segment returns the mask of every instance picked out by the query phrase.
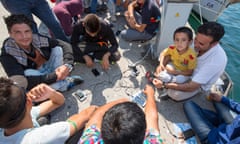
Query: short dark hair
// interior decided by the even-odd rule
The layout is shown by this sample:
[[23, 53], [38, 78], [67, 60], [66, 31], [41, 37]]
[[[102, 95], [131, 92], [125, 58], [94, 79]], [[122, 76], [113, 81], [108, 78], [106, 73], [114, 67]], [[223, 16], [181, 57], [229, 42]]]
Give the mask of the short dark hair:
[[33, 22], [32, 20], [31, 20], [26, 16], [22, 14], [13, 14], [7, 17], [4, 17], [4, 20], [7, 27], [8, 31], [11, 31], [12, 26], [15, 24], [24, 24], [22, 23], [26, 24], [31, 28], [32, 28]]
[[86, 30], [92, 33], [94, 33], [99, 32], [99, 31], [101, 27], [100, 20], [96, 14], [89, 14], [85, 16], [83, 22], [84, 22], [84, 26]]
[[224, 29], [224, 27], [220, 24], [216, 22], [207, 22], [203, 24], [204, 25], [199, 26], [198, 31], [198, 33], [204, 34], [204, 35], [212, 37], [213, 39], [212, 43], [220, 40], [223, 36], [225, 32]]
[[14, 83], [13, 81], [7, 78], [1, 77], [0, 80], [0, 128], [11, 128], [15, 126], [21, 122], [25, 115], [26, 109], [26, 98], [25, 91]]
[[174, 32], [173, 39], [175, 39], [176, 32], [177, 33], [183, 33], [187, 34], [187, 35], [190, 41], [191, 40], [193, 39], [193, 33], [191, 29], [187, 27], [184, 26], [182, 27], [177, 28]]
[[110, 109], [104, 114], [101, 128], [101, 132], [103, 140], [105, 144], [138, 144], [143, 143], [146, 129], [146, 124], [145, 115], [143, 111], [137, 104], [130, 102], [123, 102], [125, 103], [121, 103], [114, 106]]

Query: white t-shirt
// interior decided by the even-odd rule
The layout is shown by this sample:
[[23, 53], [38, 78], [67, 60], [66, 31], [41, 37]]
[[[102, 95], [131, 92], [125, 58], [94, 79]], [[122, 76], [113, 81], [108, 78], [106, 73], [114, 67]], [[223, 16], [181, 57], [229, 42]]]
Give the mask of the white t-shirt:
[[34, 128], [29, 129], [25, 129], [18, 132], [10, 136], [4, 136], [4, 130], [2, 129], [0, 129], [0, 144], [64, 144], [64, 143], [70, 136], [70, 126], [68, 122], [58, 122], [53, 124], [47, 125], [40, 127], [36, 120], [39, 115], [40, 109], [40, 107], [33, 107], [31, 111], [32, 119], [34, 124]]
[[193, 81], [197, 83], [201, 84], [201, 88], [205, 91], [206, 91], [210, 90], [211, 86], [215, 83], [222, 73], [223, 73], [227, 63], [227, 57], [225, 52], [222, 47], [218, 44], [212, 48], [205, 53], [201, 56], [198, 57], [197, 62], [197, 66], [193, 73], [192, 80]]

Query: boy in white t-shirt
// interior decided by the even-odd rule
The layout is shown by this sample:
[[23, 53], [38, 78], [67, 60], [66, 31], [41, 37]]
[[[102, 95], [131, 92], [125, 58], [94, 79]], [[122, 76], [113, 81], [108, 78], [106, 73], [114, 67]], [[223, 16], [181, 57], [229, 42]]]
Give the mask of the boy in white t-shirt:
[[[13, 144], [35, 144], [37, 143], [62, 144], [71, 136], [80, 130], [88, 120], [92, 113], [95, 111], [96, 107], [92, 106], [86, 109], [81, 112], [70, 117], [67, 121], [63, 122], [57, 122], [52, 124], [46, 125], [40, 127], [36, 120], [40, 116], [47, 114], [52, 111], [64, 104], [65, 99], [63, 95], [45, 84], [38, 85], [26, 93], [21, 83], [20, 85], [7, 78], [0, 77], [0, 144], [6, 144], [4, 143]], [[38, 106], [34, 107], [32, 105], [33, 100], [35, 102], [42, 102]], [[26, 80], [17, 79], [26, 82], [28, 81], [23, 77], [21, 78]]]

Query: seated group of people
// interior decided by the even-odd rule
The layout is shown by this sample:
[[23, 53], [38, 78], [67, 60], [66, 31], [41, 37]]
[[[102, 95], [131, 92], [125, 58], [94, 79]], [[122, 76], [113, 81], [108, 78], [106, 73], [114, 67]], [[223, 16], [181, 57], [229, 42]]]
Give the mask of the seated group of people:
[[[19, 83], [8, 78], [0, 77], [0, 106], [1, 110], [0, 115], [0, 143], [11, 143], [15, 144], [19, 143], [24, 144], [33, 143], [31, 144], [40, 143], [44, 143], [48, 144], [57, 143], [64, 143], [71, 140], [75, 135], [79, 135], [81, 129], [85, 128], [78, 143], [84, 144], [87, 143], [107, 143], [111, 144], [134, 143], [161, 143], [161, 141], [158, 125], [158, 114], [154, 94], [154, 89], [150, 86], [146, 86], [144, 92], [147, 96], [147, 101], [144, 114], [143, 110], [136, 104], [129, 101], [129, 99], [125, 98], [114, 101], [100, 107], [95, 106], [91, 106], [83, 110], [79, 113], [71, 116], [65, 121], [42, 126], [40, 127], [36, 120], [40, 116], [42, 116], [56, 109], [64, 104], [64, 95], [45, 84], [40, 84], [29, 91], [25, 92], [20, 82], [28, 82], [24, 77], [18, 78]], [[36, 106], [33, 106], [31, 102], [43, 102]]]
[[[68, 90], [72, 87], [83, 82], [83, 79], [79, 76], [69, 76], [74, 67], [74, 61], [85, 62], [87, 66], [92, 67], [95, 59], [102, 61], [102, 68], [107, 70], [112, 62], [118, 61], [121, 56], [118, 50], [118, 44], [113, 32], [108, 24], [100, 19], [94, 14], [88, 14], [74, 26], [70, 44], [61, 40], [46, 37], [33, 32], [32, 25], [32, 21], [26, 16], [22, 14], [13, 14], [5, 18], [5, 22], [10, 36], [4, 42], [1, 51], [0, 61], [8, 76], [22, 75], [22, 81], [26, 81], [26, 87], [22, 88], [23, 85], [18, 81], [14, 81], [8, 78], [0, 78], [0, 130], [1, 134], [0, 143], [63, 143], [84, 127], [84, 131], [78, 143], [120, 143], [164, 143], [160, 136], [160, 131], [158, 125], [158, 111], [156, 106], [153, 87], [147, 84], [143, 91], [147, 97], [147, 101], [144, 112], [135, 104], [126, 99], [122, 99], [111, 102], [99, 107], [95, 106], [91, 106], [72, 116], [65, 122], [59, 122], [52, 124], [39, 127], [36, 118], [45, 115], [59, 107], [64, 103], [64, 97], [61, 92]], [[189, 99], [198, 93], [207, 93], [210, 89], [211, 85], [217, 80], [224, 71], [227, 63], [227, 58], [225, 53], [219, 42], [224, 34], [224, 28], [219, 24], [215, 22], [209, 22], [199, 26], [194, 42], [195, 54], [189, 46], [193, 39], [192, 32], [189, 28], [181, 27], [176, 30], [173, 37], [174, 41], [174, 45], [166, 49], [160, 56], [160, 63], [155, 72], [151, 82], [156, 88], [163, 89], [167, 89], [168, 96], [176, 101], [181, 101]], [[202, 143], [224, 143], [239, 142], [239, 121], [240, 105], [223, 96], [215, 94], [210, 95], [218, 113], [202, 109], [192, 101], [188, 101], [184, 103], [184, 111], [191, 124], [194, 131], [198, 136]], [[130, 41], [135, 40], [150, 39], [156, 32], [160, 17], [160, 13], [153, 9], [156, 13], [153, 18], [146, 15], [142, 20], [143, 23], [139, 23], [134, 18], [133, 7], [140, 6], [140, 10], [143, 14], [147, 14], [142, 8], [149, 8], [151, 2], [146, 0], [142, 4], [140, 0], [129, 5], [130, 11], [126, 12], [126, 16], [130, 29], [121, 32], [122, 38]], [[42, 102], [37, 106], [32, 106], [32, 102]], [[148, 27], [148, 23], [152, 23], [154, 27]], [[236, 115], [229, 115], [234, 111]]]
[[[59, 27], [49, 27], [50, 20], [46, 21], [47, 18], [42, 20], [49, 28], [57, 39], [49, 38], [45, 36], [39, 35], [32, 17], [32, 13], [36, 14], [39, 18], [43, 18], [42, 13], [38, 10], [43, 9], [47, 9], [47, 4], [42, 1], [35, 3], [34, 8], [30, 8], [31, 3], [27, 2], [19, 2], [23, 8], [12, 9], [12, 6], [15, 6], [14, 0], [10, 1], [1, 1], [3, 5], [12, 15], [6, 18], [5, 21], [10, 37], [4, 41], [0, 60], [4, 69], [8, 76], [17, 75], [22, 75], [26, 76], [28, 83], [27, 91], [29, 90], [38, 84], [43, 83], [49, 84], [53, 89], [60, 91], [67, 91], [72, 87], [83, 82], [83, 79], [79, 76], [69, 76], [74, 67], [74, 62], [83, 62], [89, 67], [93, 66], [95, 60], [101, 61], [102, 67], [105, 71], [109, 68], [110, 64], [114, 63], [119, 60], [121, 56], [118, 50], [118, 43], [113, 31], [108, 23], [101, 19], [96, 14], [89, 14], [76, 23], [70, 31], [71, 35], [70, 45], [68, 41], [60, 36], [60, 31], [56, 32]], [[127, 20], [130, 16], [131, 19], [128, 23], [132, 29], [122, 31], [121, 37], [127, 40], [139, 40], [149, 39], [155, 34], [158, 28], [160, 17], [160, 12], [156, 5], [150, 1], [146, 0], [147, 1], [134, 1], [133, 4], [130, 4], [127, 13]], [[135, 13], [135, 6], [138, 13], [142, 15], [142, 21], [132, 18]], [[78, 1], [62, 1], [62, 3], [75, 3]], [[73, 11], [76, 9], [77, 5], [74, 7], [69, 8]], [[151, 10], [151, 15], [145, 15], [150, 12]], [[53, 19], [51, 16], [47, 19]], [[22, 11], [22, 9], [26, 9], [26, 11]], [[48, 10], [45, 15], [50, 12]], [[61, 1], [56, 6], [61, 4]], [[63, 19], [67, 18], [65, 15]]]

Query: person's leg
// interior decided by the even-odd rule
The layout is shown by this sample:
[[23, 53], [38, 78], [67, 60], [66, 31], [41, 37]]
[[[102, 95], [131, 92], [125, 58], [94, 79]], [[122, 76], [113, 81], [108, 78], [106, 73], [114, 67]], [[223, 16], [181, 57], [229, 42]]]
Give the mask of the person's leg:
[[174, 76], [170, 74], [165, 70], [163, 71], [161, 71], [157, 77], [157, 78], [163, 82], [167, 83], [172, 81], [173, 77]]
[[120, 60], [121, 56], [121, 55], [119, 51], [116, 51], [116, 52], [110, 55], [109, 60], [111, 62], [116, 62]]
[[143, 41], [150, 40], [153, 36], [150, 34], [144, 31], [145, 32], [140, 32], [136, 30], [130, 28], [122, 31], [121, 31], [120, 35], [122, 39], [126, 40], [127, 41]]
[[78, 46], [79, 47], [73, 47], [73, 51], [74, 61], [76, 62], [85, 63], [85, 61], [83, 57], [83, 53], [80, 51], [83, 50], [86, 48], [86, 42], [83, 41], [79, 43]]
[[219, 115], [219, 118], [223, 120], [225, 123], [230, 124], [236, 116], [237, 114], [229, 109], [228, 107], [221, 103], [217, 102], [213, 102], [214, 108], [215, 106], [216, 111]]
[[61, 47], [57, 46], [54, 48], [52, 48], [51, 54], [49, 60], [43, 64], [43, 65], [39, 70], [40, 72], [45, 74], [53, 72], [57, 69], [56, 68], [62, 65], [63, 65], [63, 52]]
[[[30, 69], [24, 71], [25, 75], [31, 76], [38, 75], [42, 75], [54, 72], [56, 68], [62, 65], [63, 63], [63, 53], [62, 48], [57, 46], [58, 47], [53, 48], [51, 54], [51, 55], [48, 61], [41, 66], [38, 70]], [[51, 84], [50, 87], [51, 87], [56, 90], [62, 91], [66, 91], [67, 90], [69, 85], [69, 81], [65, 80], [61, 80]]]
[[[121, 55], [119, 51], [116, 52], [110, 55], [109, 60], [110, 63], [112, 64], [118, 61], [121, 57]], [[98, 52], [94, 52], [92, 56], [94, 60], [95, 59], [98, 60], [102, 60], [102, 59], [104, 55], [105, 54], [109, 51], [96, 51]]]
[[189, 76], [179, 75], [175, 75], [177, 76], [173, 76], [172, 82], [179, 83], [184, 83], [190, 79], [190, 77]]
[[48, 4], [46, 0], [33, 0], [35, 1], [34, 6], [32, 9], [32, 13], [38, 17], [43, 23], [47, 25], [47, 26], [53, 33], [55, 37], [64, 41], [69, 42], [60, 24], [60, 23], [55, 15]]
[[[126, 41], [144, 41], [149, 40], [154, 36], [150, 34], [145, 31], [141, 32], [138, 31], [134, 29], [130, 28], [128, 29], [126, 29], [122, 31], [121, 30], [120, 37]], [[136, 12], [134, 12], [134, 16], [137, 23], [141, 24], [142, 18], [140, 14]], [[129, 16], [129, 14], [126, 10], [125, 15], [125, 17], [128, 23], [129, 20], [128, 14]]]
[[96, 13], [98, 3], [97, 0], [91, 0], [91, 13]]
[[27, 16], [27, 17], [33, 21], [33, 25], [32, 30], [33, 28], [33, 33], [38, 33], [37, 25], [34, 20], [32, 15], [31, 8], [31, 2], [30, 2], [26, 0], [22, 1], [24, 0], [1, 0], [1, 2], [5, 9], [12, 14], [23, 14]]
[[[189, 76], [179, 75], [171, 75], [172, 77], [173, 78], [169, 81], [176, 83], [183, 83], [189, 80], [191, 78]], [[175, 71], [176, 69], [172, 62], [171, 62], [167, 64], [166, 67], [168, 70]]]
[[206, 143], [208, 137], [208, 133], [214, 128], [214, 125], [211, 123], [217, 119], [217, 117], [216, 113], [213, 112], [208, 110], [203, 109], [200, 107], [195, 103], [191, 101], [190, 101], [183, 103], [183, 106], [185, 114], [189, 121], [194, 131], [200, 139], [201, 143]]
[[110, 16], [111, 14], [111, 19], [112, 21], [116, 21], [116, 15], [115, 17], [116, 11], [116, 5], [114, 1], [115, 0], [108, 0], [107, 5], [107, 6], [109, 10]]
[[24, 75], [27, 76], [34, 76], [45, 75], [39, 71], [40, 70], [32, 69], [27, 69], [24, 71]]

